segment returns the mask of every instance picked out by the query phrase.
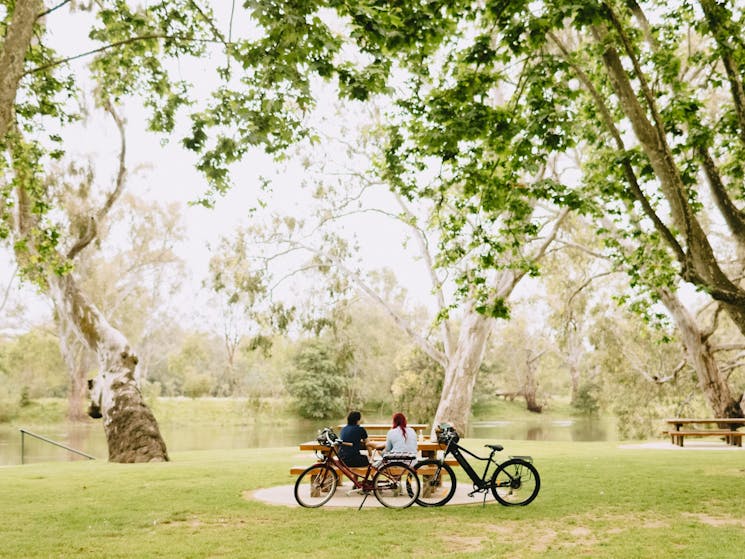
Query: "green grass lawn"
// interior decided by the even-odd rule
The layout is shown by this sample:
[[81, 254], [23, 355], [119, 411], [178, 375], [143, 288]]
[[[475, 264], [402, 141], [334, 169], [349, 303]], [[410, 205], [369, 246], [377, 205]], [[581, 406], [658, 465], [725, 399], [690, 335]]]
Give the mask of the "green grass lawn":
[[[288, 467], [309, 460], [293, 448], [174, 453], [171, 463], [126, 465], [95, 461], [35, 464], [0, 468], [0, 558], [70, 557], [113, 558], [236, 558], [333, 556], [356, 557], [479, 557], [708, 558], [742, 558], [745, 547], [745, 520], [741, 512], [745, 491], [745, 451], [626, 450], [609, 443], [564, 443], [507, 441], [507, 454], [532, 454], [543, 479], [538, 499], [526, 507], [502, 507], [489, 498], [487, 506], [466, 505], [429, 509], [415, 507], [401, 511], [370, 507], [361, 509], [303, 509], [263, 504], [243, 497], [249, 490], [292, 483]], [[477, 451], [485, 441], [469, 440], [467, 445]]]

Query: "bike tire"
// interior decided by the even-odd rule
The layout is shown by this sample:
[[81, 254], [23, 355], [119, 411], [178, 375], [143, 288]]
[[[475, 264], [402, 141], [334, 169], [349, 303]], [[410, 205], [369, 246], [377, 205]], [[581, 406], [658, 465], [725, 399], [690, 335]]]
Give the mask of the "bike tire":
[[372, 480], [374, 496], [384, 506], [388, 508], [401, 509], [409, 507], [416, 502], [420, 492], [420, 481], [414, 469], [402, 462], [390, 462], [378, 469]]
[[424, 507], [431, 507], [442, 506], [449, 502], [455, 493], [457, 482], [453, 469], [448, 465], [436, 459], [429, 459], [418, 462], [414, 465], [414, 469], [419, 477], [421, 484], [421, 489], [419, 497], [416, 501], [417, 504]]
[[306, 508], [316, 508], [321, 506], [328, 502], [335, 493], [338, 482], [338, 475], [328, 464], [314, 464], [302, 472], [297, 479], [294, 488], [294, 496], [297, 503]]
[[501, 504], [507, 506], [526, 506], [536, 498], [540, 489], [540, 477], [536, 468], [530, 463], [524, 460], [515, 458], [500, 464], [491, 479], [491, 491], [496, 500]]

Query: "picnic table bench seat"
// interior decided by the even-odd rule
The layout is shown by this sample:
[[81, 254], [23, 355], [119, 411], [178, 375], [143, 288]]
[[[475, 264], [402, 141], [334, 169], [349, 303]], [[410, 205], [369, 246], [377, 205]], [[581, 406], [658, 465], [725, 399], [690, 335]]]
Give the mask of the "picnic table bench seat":
[[[745, 425], [745, 418], [714, 418], [702, 419], [676, 418], [667, 420], [668, 424], [675, 427], [663, 431], [663, 435], [670, 435], [672, 444], [679, 446], [684, 446], [684, 439], [690, 437], [718, 437], [724, 439], [728, 445], [737, 446], [742, 446], [742, 438], [745, 433], [737, 430], [740, 426]], [[696, 428], [697, 425], [715, 425], [715, 428]], [[722, 428], [723, 424], [729, 428]]]
[[741, 432], [724, 429], [703, 429], [699, 430], [673, 430], [663, 431], [663, 434], [671, 436], [671, 442], [679, 446], [683, 446], [683, 440], [687, 437], [704, 437], [715, 436], [723, 439], [729, 444], [736, 446], [742, 446], [742, 438], [745, 433]]

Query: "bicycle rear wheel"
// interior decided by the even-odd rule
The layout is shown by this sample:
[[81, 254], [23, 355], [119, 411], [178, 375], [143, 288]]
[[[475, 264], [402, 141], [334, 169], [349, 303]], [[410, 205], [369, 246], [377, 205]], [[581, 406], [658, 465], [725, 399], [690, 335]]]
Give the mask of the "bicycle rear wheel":
[[338, 482], [338, 475], [331, 467], [326, 464], [314, 464], [305, 470], [299, 475], [294, 488], [294, 495], [297, 502], [303, 507], [314, 508], [322, 506], [331, 499], [336, 489]]
[[530, 463], [521, 459], [511, 459], [501, 464], [497, 469], [491, 479], [491, 490], [496, 500], [501, 504], [506, 506], [521, 505], [527, 505], [535, 499], [540, 489], [540, 477], [535, 467]]
[[420, 481], [415, 471], [408, 465], [398, 462], [391, 462], [378, 469], [372, 481], [373, 485], [373, 493], [380, 503], [389, 508], [405, 508], [410, 506], [419, 498], [420, 488]]
[[453, 496], [456, 489], [456, 477], [451, 467], [435, 459], [431, 459], [421, 461], [415, 464], [414, 469], [419, 477], [421, 482], [421, 491], [419, 497], [416, 501], [418, 505], [428, 507], [445, 505]]

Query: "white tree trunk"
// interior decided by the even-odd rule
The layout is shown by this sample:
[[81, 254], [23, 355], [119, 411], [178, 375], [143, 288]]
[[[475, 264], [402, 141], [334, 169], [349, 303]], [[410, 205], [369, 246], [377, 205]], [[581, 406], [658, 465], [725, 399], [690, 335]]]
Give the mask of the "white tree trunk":
[[702, 332], [695, 320], [681, 302], [676, 295], [667, 289], [660, 289], [661, 300], [671, 313], [678, 327], [685, 350], [688, 361], [696, 372], [699, 386], [709, 405], [716, 417], [743, 417], [743, 411], [739, 401], [733, 397], [727, 381], [722, 374], [720, 370], [707, 337]]
[[474, 387], [483, 358], [487, 342], [494, 324], [494, 318], [477, 313], [472, 304], [470, 304], [461, 324], [459, 337], [453, 354], [446, 367], [442, 392], [432, 427], [433, 433], [439, 423], [451, 423], [460, 433], [465, 433], [470, 415]]
[[74, 329], [79, 338], [97, 355], [99, 366], [98, 376], [89, 383], [91, 398], [89, 413], [92, 417], [102, 417], [108, 445], [109, 461], [130, 463], [135, 462], [167, 461], [168, 457], [165, 444], [160, 434], [156, 419], [144, 402], [135, 375], [137, 360], [123, 334], [111, 326], [105, 318], [78, 288], [72, 275], [59, 276], [52, 274], [48, 276], [50, 291], [61, 320], [67, 321]]
[[538, 384], [538, 380], [536, 372], [538, 361], [543, 352], [536, 356], [533, 355], [533, 351], [527, 347], [526, 352], [524, 376], [520, 379], [521, 391], [525, 399], [527, 409], [532, 412], [537, 413], [541, 413], [543, 407], [537, 402]]
[[74, 330], [57, 310], [56, 312], [60, 350], [64, 361], [67, 367], [70, 381], [69, 385], [68, 408], [67, 418], [71, 421], [82, 421], [86, 416], [83, 408], [87, 393], [87, 376], [93, 368], [87, 351], [83, 344], [79, 342]]
[[14, 12], [9, 26], [5, 31], [5, 35], [0, 47], [0, 142], [12, 127], [16, 94], [19, 83], [23, 75], [25, 58], [33, 37], [33, 27], [37, 17], [42, 11], [44, 6], [42, 0], [20, 0], [15, 2]]

